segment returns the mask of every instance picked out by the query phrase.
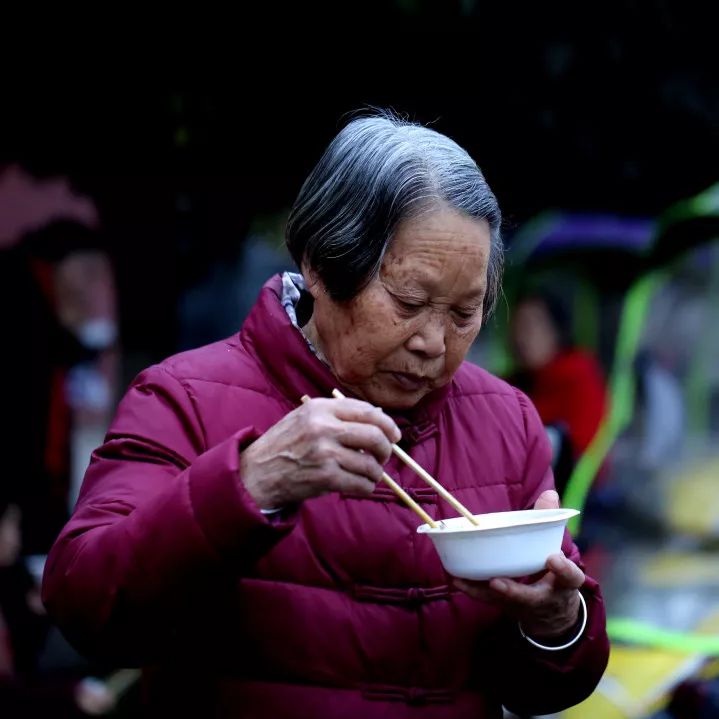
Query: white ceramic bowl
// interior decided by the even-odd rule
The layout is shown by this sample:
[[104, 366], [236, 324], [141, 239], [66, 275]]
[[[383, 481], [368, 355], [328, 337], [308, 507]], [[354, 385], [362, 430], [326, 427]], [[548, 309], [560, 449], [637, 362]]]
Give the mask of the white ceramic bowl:
[[497, 577], [521, 577], [537, 572], [544, 568], [547, 558], [552, 554], [560, 551], [565, 527], [569, 519], [579, 514], [576, 509], [542, 509], [536, 510], [513, 511], [476, 515], [480, 526], [474, 526], [464, 517], [441, 520], [437, 529], [423, 523], [416, 532], [429, 535], [434, 544], [443, 565], [449, 574], [462, 578], [477, 580], [485, 580]]

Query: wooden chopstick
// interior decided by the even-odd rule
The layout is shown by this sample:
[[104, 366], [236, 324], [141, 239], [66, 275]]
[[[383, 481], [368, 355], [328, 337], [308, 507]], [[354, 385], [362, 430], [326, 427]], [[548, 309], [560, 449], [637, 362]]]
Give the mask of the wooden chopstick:
[[[414, 511], [417, 515], [421, 517], [423, 521], [433, 528], [437, 528], [438, 524], [416, 501], [412, 499], [402, 487], [398, 484], [384, 471], [381, 478], [408, 507]], [[301, 398], [303, 404], [310, 400], [309, 396], [305, 395]]]
[[[428, 484], [446, 501], [457, 511], [475, 526], [479, 526], [479, 523], [475, 516], [435, 479], [410, 456], [396, 444], [392, 443], [392, 449], [393, 453], [423, 479]], [[344, 398], [343, 394], [335, 388], [332, 393], [335, 398]]]

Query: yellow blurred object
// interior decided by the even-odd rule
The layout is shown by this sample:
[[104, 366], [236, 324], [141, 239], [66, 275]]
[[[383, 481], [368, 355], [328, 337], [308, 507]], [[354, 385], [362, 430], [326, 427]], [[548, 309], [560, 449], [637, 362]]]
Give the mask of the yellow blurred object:
[[673, 552], [660, 554], [647, 561], [640, 573], [641, 582], [656, 587], [698, 586], [712, 586], [719, 585], [719, 554], [698, 553], [694, 552]]
[[693, 536], [714, 537], [719, 535], [719, 459], [713, 458], [695, 464], [686, 472], [673, 478], [667, 487], [667, 517], [671, 527], [677, 532]]
[[719, 675], [719, 660], [712, 660], [705, 665], [698, 674], [698, 678], [702, 680], [711, 680], [716, 679]]
[[678, 683], [698, 671], [704, 662], [704, 658], [700, 656], [689, 656], [669, 651], [629, 646], [613, 646], [608, 668], [594, 693], [585, 701], [561, 714], [563, 719], [629, 719], [643, 717], [662, 707], [667, 700], [669, 691]]
[[[562, 719], [641, 719], [665, 706], [672, 689], [680, 682], [692, 676], [707, 678], [719, 675], [719, 660], [708, 661], [702, 654], [689, 654], [668, 650], [627, 645], [613, 645], [607, 669], [595, 692], [584, 702], [559, 714]], [[694, 631], [699, 634], [719, 634], [719, 611], [714, 611], [697, 625]]]

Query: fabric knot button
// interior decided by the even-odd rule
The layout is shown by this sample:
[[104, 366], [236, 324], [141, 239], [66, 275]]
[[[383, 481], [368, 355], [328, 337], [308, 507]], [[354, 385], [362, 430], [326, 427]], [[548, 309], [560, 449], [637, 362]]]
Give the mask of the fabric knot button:
[[435, 423], [427, 420], [420, 420], [415, 424], [402, 428], [403, 440], [400, 444], [405, 443], [409, 445], [415, 444], [425, 440], [437, 433], [438, 429]]
[[422, 590], [416, 587], [412, 587], [407, 590], [407, 601], [411, 603], [415, 603], [421, 599], [423, 595]]

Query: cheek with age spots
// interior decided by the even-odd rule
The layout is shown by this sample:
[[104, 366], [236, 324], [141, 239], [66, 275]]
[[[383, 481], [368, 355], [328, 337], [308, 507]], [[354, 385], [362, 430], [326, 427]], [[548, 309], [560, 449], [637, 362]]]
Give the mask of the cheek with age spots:
[[347, 308], [345, 316], [341, 318], [336, 335], [338, 342], [335, 360], [339, 360], [337, 369], [356, 376], [365, 375], [375, 369], [374, 365], [402, 343], [402, 337], [398, 335], [400, 320], [394, 316], [387, 302], [382, 298], [380, 293], [371, 291]]

